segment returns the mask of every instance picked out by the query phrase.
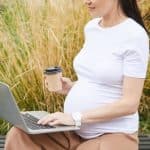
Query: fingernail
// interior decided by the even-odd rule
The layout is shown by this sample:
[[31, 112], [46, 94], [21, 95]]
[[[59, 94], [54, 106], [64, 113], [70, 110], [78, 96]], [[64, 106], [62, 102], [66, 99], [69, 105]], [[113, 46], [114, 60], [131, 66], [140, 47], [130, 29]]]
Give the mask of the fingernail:
[[48, 124], [51, 126], [53, 126], [53, 124], [51, 123]]
[[40, 121], [38, 121], [37, 124], [40, 124]]

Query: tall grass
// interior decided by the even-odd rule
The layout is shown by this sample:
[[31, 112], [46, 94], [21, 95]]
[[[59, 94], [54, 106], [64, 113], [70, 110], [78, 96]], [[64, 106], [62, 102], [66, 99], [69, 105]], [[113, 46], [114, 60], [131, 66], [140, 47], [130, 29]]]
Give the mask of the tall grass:
[[[88, 16], [83, 9], [81, 4], [77, 2], [76, 6], [73, 5], [74, 1], [66, 0], [56, 1], [44, 1], [39, 5], [33, 4], [29, 1], [18, 0], [8, 1], [3, 2], [3, 7], [1, 7], [0, 24], [1, 22], [0, 29], [0, 80], [9, 84], [14, 95], [21, 110], [46, 110], [52, 112], [58, 110], [62, 111], [62, 108], [64, 97], [60, 95], [56, 95], [55, 93], [50, 93], [45, 90], [43, 84], [43, 69], [49, 66], [53, 66], [58, 65], [62, 66], [63, 70], [63, 75], [70, 77], [73, 81], [76, 77], [72, 68], [72, 61], [73, 57], [81, 47], [83, 40], [83, 27], [88, 17]], [[6, 127], [8, 129], [8, 125], [4, 123], [0, 128], [0, 132], [6, 131]]]
[[[85, 24], [90, 18], [90, 17], [87, 11], [83, 6], [83, 4], [81, 1], [67, 0], [38, 0], [36, 4], [34, 0], [2, 0], [0, 8], [0, 80], [9, 84], [12, 91], [16, 99], [19, 106], [22, 111], [31, 110], [44, 110], [52, 112], [57, 111], [62, 111], [63, 107], [64, 96], [53, 93], [47, 92], [44, 87], [43, 80], [43, 69], [49, 66], [53, 66], [58, 65], [62, 66], [63, 70], [63, 75], [69, 77], [73, 80], [76, 80], [76, 76], [72, 67], [72, 61], [77, 52], [80, 50], [84, 41], [83, 32], [83, 28]], [[150, 86], [149, 81], [150, 73], [148, 73], [147, 80], [145, 84], [145, 88], [143, 93], [141, 107], [140, 105], [140, 110], [142, 118], [141, 125], [141, 132], [150, 132], [148, 124], [142, 124], [144, 120], [146, 123], [149, 115], [149, 110], [150, 104], [149, 100]], [[6, 122], [1, 121], [0, 130], [0, 134], [6, 133], [10, 126]], [[149, 29], [149, 22], [146, 23]]]
[[[141, 101], [140, 110], [139, 108], [140, 116], [140, 131], [141, 133], [145, 133], [150, 134], [150, 62], [149, 64], [147, 74], [147, 76], [144, 87], [142, 96]], [[149, 38], [150, 36], [150, 5], [149, 0], [140, 0], [139, 3], [139, 5], [142, 11], [142, 15], [147, 29], [149, 33]]]

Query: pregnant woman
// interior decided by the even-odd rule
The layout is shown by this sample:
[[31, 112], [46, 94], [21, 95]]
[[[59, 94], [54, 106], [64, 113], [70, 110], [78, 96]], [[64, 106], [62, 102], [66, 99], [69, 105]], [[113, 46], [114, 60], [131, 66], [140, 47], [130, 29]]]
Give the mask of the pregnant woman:
[[39, 124], [61, 125], [59, 124], [80, 126], [80, 130], [56, 133], [37, 135], [28, 135], [21, 130], [15, 127], [11, 128], [7, 135], [5, 147], [5, 150], [85, 150], [138, 150], [138, 134], [139, 122], [138, 109], [148, 66], [149, 46], [149, 41], [147, 33], [138, 8], [136, 0], [84, 0], [85, 5], [87, 6], [92, 17], [90, 21], [85, 24], [84, 31], [85, 41], [81, 50], [75, 57], [73, 62], [73, 66], [78, 78], [78, 80], [74, 82], [68, 78], [62, 77], [63, 90], [58, 92], [66, 95], [64, 106], [64, 112], [57, 112], [46, 116], [37, 122]]

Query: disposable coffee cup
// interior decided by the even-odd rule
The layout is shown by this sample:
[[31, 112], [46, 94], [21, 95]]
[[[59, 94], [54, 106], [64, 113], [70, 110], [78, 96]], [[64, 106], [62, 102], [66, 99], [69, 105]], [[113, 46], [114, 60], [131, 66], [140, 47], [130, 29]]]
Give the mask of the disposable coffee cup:
[[62, 90], [62, 84], [61, 80], [62, 74], [62, 70], [61, 68], [56, 66], [57, 67], [50, 67], [44, 70], [44, 74], [46, 79], [45, 78], [46, 83], [44, 84], [46, 84], [46, 88], [50, 91], [54, 91], [53, 92], [57, 91]]

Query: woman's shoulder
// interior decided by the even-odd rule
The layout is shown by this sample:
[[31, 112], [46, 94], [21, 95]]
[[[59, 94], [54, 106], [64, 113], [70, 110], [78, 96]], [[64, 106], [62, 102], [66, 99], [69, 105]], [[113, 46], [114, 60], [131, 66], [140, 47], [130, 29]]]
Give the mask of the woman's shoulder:
[[146, 31], [143, 26], [136, 22], [134, 19], [130, 18], [129, 17], [129, 21], [126, 31], [128, 32], [129, 36], [133, 38], [138, 39], [144, 38], [145, 39], [149, 39], [148, 33]]

